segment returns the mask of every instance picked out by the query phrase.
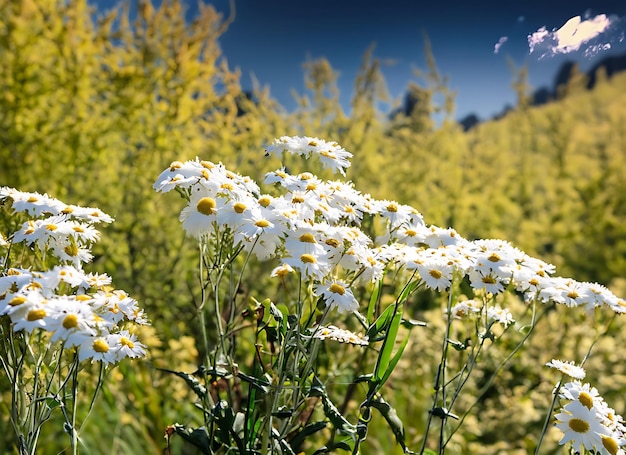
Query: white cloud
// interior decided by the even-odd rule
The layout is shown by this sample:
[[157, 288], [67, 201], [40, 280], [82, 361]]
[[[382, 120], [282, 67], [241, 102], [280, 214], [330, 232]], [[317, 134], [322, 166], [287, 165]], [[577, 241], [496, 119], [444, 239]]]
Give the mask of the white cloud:
[[[580, 15], [570, 18], [561, 28], [549, 32], [545, 26], [528, 36], [528, 41], [531, 54], [536, 51], [542, 52], [542, 56], [564, 53], [563, 54], [577, 51], [583, 46], [607, 32], [612, 24], [611, 19], [604, 14], [600, 14], [594, 17], [582, 20]], [[598, 43], [596, 42], [585, 50], [586, 54], [592, 48], [598, 50], [610, 48], [610, 44], [606, 42]]]
[[495, 43], [494, 50], [494, 54], [498, 54], [500, 49], [508, 39], [508, 37], [506, 36], [502, 36], [502, 38], [501, 36], [496, 44]]

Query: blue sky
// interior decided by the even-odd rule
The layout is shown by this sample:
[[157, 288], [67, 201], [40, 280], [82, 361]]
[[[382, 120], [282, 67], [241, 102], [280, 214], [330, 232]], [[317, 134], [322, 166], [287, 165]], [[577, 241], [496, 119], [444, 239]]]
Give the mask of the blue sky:
[[[576, 60], [584, 70], [603, 57], [626, 52], [624, 33], [626, 22], [626, 0], [530, 0], [514, 2], [496, 1], [477, 2], [444, 0], [424, 2], [407, 0], [324, 0], [308, 1], [286, 0], [236, 0], [236, 19], [219, 42], [231, 67], [239, 67], [242, 72], [242, 86], [250, 89], [252, 73], [262, 85], [270, 87], [271, 95], [289, 110], [295, 106], [291, 93], [292, 88], [302, 93], [304, 89], [302, 63], [308, 59], [327, 58], [340, 75], [339, 82], [342, 106], [349, 106], [354, 79], [364, 52], [372, 43], [376, 44], [375, 57], [391, 63], [383, 68], [390, 94], [395, 99], [401, 98], [409, 82], [413, 80], [412, 68], [426, 69], [423, 34], [428, 34], [440, 73], [448, 78], [450, 88], [457, 91], [457, 119], [473, 111], [484, 119], [501, 111], [505, 104], [513, 104], [516, 96], [510, 86], [513, 77], [507, 63], [507, 56], [518, 66], [528, 64], [531, 85], [535, 88], [551, 84], [558, 67], [567, 60]], [[571, 18], [579, 15], [585, 21], [601, 14], [611, 19], [611, 27], [576, 51], [563, 54], [541, 56], [545, 48], [530, 53], [528, 36], [544, 27], [548, 33], [560, 28]], [[229, 0], [217, 0], [210, 2], [227, 17], [229, 10]], [[191, 17], [196, 7], [196, 0], [185, 0]], [[610, 49], [599, 48], [590, 53], [590, 45], [610, 44]], [[507, 38], [497, 54], [494, 46], [503, 37]], [[107, 0], [93, 0], [103, 8], [112, 2]]]

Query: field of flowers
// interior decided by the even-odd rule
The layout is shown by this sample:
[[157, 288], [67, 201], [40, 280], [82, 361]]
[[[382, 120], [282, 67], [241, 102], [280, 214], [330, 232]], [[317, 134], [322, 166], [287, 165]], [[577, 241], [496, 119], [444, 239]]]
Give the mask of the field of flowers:
[[[505, 117], [464, 133], [453, 120], [453, 100], [445, 87], [416, 81], [408, 87], [430, 103], [427, 108], [385, 119], [376, 108], [385, 90], [375, 57], [366, 51], [349, 117], [334, 98], [336, 74], [325, 59], [307, 63], [308, 90], [295, 113], [287, 115], [262, 87], [247, 95], [222, 58], [218, 45], [223, 19], [209, 6], [187, 25], [178, 0], [142, 10], [133, 24], [122, 7], [94, 19], [85, 1], [13, 0], [0, 4], [0, 82], [0, 118], [4, 131], [0, 148], [0, 447], [21, 454], [108, 453], [283, 453], [581, 453], [624, 454], [626, 367], [623, 361], [626, 259], [626, 77], [603, 78], [591, 93], [572, 83], [562, 100], [540, 107], [519, 106]], [[431, 121], [435, 98], [447, 98], [441, 125]], [[433, 65], [428, 80], [441, 80]]]

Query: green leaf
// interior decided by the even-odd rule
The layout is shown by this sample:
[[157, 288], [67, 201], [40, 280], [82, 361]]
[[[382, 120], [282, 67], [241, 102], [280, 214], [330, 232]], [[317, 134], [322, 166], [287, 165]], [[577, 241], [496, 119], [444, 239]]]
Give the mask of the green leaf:
[[60, 406], [62, 404], [60, 400], [54, 397], [49, 397], [45, 399], [46, 404], [50, 410], [53, 410]]
[[311, 423], [305, 426], [301, 431], [296, 434], [290, 442], [291, 446], [295, 452], [300, 452], [300, 447], [307, 437], [327, 427], [327, 423], [323, 421]]
[[[276, 306], [272, 305], [277, 313], [276, 314], [272, 313], [274, 317], [279, 323], [279, 329], [283, 340], [287, 332], [288, 324], [287, 318], [284, 317], [285, 314], [289, 315], [289, 310], [285, 304], [280, 304]], [[271, 306], [269, 311], [273, 311]]]
[[378, 334], [385, 330], [388, 326], [393, 317], [395, 305], [391, 305], [386, 308], [372, 325], [368, 329], [366, 334], [371, 342]]
[[239, 372], [237, 376], [244, 381], [249, 383], [251, 386], [265, 394], [269, 393], [270, 389], [270, 385], [267, 381]]
[[402, 317], [402, 310], [400, 306], [395, 306], [391, 307], [396, 310], [385, 337], [382, 348], [379, 354], [374, 372], [374, 381], [379, 384], [380, 384], [384, 376], [388, 376], [387, 372], [391, 358]]
[[425, 322], [412, 319], [406, 320], [408, 319], [403, 319], [402, 322], [402, 326], [408, 329], [412, 329], [414, 327], [419, 326], [423, 327], [427, 326], [427, 323]]
[[206, 397], [207, 391], [205, 387], [201, 383], [198, 379], [191, 374], [187, 373], [170, 370], [169, 369], [157, 368], [158, 370], [173, 374], [184, 379], [187, 384], [200, 399], [202, 400]]
[[368, 323], [373, 320], [375, 310], [380, 298], [381, 293], [382, 291], [383, 281], [381, 278], [376, 284], [372, 293], [370, 297], [367, 313], [367, 319]]
[[204, 454], [212, 454], [209, 438], [205, 428], [204, 427], [196, 428], [188, 428], [182, 425], [178, 424], [174, 424], [173, 427], [175, 433], [182, 437], [184, 440], [190, 443], [200, 450]]
[[355, 433], [355, 426], [351, 423], [340, 413], [338, 409], [330, 399], [327, 394], [324, 385], [315, 377], [314, 383], [309, 392], [309, 396], [314, 397], [321, 397], [324, 411], [326, 416], [337, 429], [352, 435]]
[[399, 296], [398, 295], [397, 303], [400, 304], [404, 303], [408, 298], [415, 290], [421, 283], [421, 281], [412, 281], [406, 285]]
[[396, 352], [390, 361], [385, 372], [382, 377], [379, 383], [379, 387], [383, 385], [387, 380], [395, 368], [400, 359], [407, 344], [409, 339], [408, 333], [404, 339]]
[[397, 441], [406, 453], [405, 434], [403, 424], [396, 411], [391, 405], [384, 400], [380, 394], [371, 402], [371, 406], [378, 410], [387, 422]]
[[235, 429], [235, 414], [233, 410], [225, 400], [218, 401], [212, 410], [212, 414], [215, 418], [218, 428], [217, 434], [220, 436], [220, 441], [225, 445], [230, 445], [231, 438], [235, 442], [240, 454], [245, 454], [246, 450], [243, 441]]

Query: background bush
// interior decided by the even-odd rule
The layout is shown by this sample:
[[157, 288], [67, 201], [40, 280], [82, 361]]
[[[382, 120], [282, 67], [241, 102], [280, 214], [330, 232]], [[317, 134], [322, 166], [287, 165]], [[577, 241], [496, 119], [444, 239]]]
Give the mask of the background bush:
[[[487, 122], [466, 132], [453, 120], [454, 100], [430, 60], [427, 76], [408, 83], [407, 92], [419, 102], [388, 117], [376, 108], [387, 99], [384, 81], [372, 49], [366, 51], [357, 77], [349, 116], [339, 105], [335, 71], [324, 58], [304, 64], [307, 93], [298, 94], [298, 110], [287, 114], [262, 86], [243, 92], [237, 71], [230, 69], [218, 43], [228, 23], [208, 4], [192, 22], [186, 24], [180, 0], [163, 1], [160, 8], [143, 1], [132, 22], [126, 5], [108, 12], [91, 10], [85, 0], [4, 0], [0, 10], [0, 184], [28, 191], [46, 192], [69, 203], [97, 206], [117, 219], [104, 233], [92, 267], [113, 276], [117, 286], [137, 298], [152, 319], [153, 329], [142, 337], [150, 346], [150, 361], [123, 364], [110, 372], [110, 381], [81, 435], [88, 453], [159, 453], [164, 449], [163, 431], [167, 424], [195, 420], [191, 398], [182, 380], [155, 370], [155, 366], [191, 372], [197, 368], [195, 305], [198, 301], [195, 242], [184, 238], [178, 223], [178, 196], [155, 194], [151, 183], [171, 161], [198, 157], [218, 162], [258, 180], [277, 164], [263, 159], [263, 145], [281, 135], [304, 134], [337, 141], [355, 156], [348, 176], [362, 192], [412, 205], [422, 212], [427, 223], [454, 227], [464, 238], [504, 238], [530, 254], [556, 264], [560, 275], [608, 284], [616, 294], [626, 294], [626, 168], [626, 74], [600, 79], [593, 91], [585, 91], [575, 78], [560, 92], [561, 100], [539, 107], [529, 107], [521, 96], [519, 106], [500, 120]], [[484, 390], [477, 374], [474, 395], [458, 406], [470, 406], [477, 397], [476, 408], [454, 440], [454, 453], [525, 453], [533, 448], [550, 400], [554, 379], [541, 366], [552, 357], [582, 359], [596, 334], [609, 324], [605, 316], [561, 309], [546, 312], [529, 344], [505, 370], [494, 385]], [[419, 446], [437, 364], [436, 331], [444, 327], [440, 304], [429, 294], [421, 294], [413, 304], [413, 318], [430, 321], [429, 330], [418, 332], [392, 379], [393, 404], [404, 417], [409, 447]], [[618, 348], [625, 342], [622, 320], [617, 319], [596, 347], [586, 367], [588, 376], [620, 414], [624, 414], [626, 373]], [[516, 342], [511, 338], [511, 346], [492, 344], [480, 366], [485, 379]], [[367, 450], [392, 453], [393, 436], [371, 426]], [[53, 421], [42, 438], [41, 453], [57, 454], [65, 444]], [[11, 445], [10, 426], [3, 411], [0, 422], [0, 447]], [[266, 297], [261, 284], [249, 283], [246, 294]], [[0, 377], [1, 407], [7, 407], [6, 378]], [[329, 355], [328, 371], [342, 370]], [[432, 120], [437, 108], [443, 118], [439, 125]], [[555, 453], [558, 435], [549, 432]]]

